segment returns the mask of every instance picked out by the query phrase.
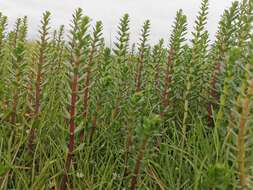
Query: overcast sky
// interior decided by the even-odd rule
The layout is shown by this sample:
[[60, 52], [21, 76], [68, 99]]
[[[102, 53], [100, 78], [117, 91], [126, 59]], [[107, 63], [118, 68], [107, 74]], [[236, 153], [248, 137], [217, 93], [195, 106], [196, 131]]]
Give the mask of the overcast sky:
[[[171, 30], [171, 26], [177, 10], [181, 8], [187, 16], [189, 33], [192, 31], [193, 24], [200, 6], [201, 0], [0, 0], [0, 12], [9, 17], [10, 26], [12, 26], [16, 18], [26, 15], [28, 16], [29, 24], [29, 38], [35, 38], [38, 34], [37, 30], [39, 25], [39, 21], [43, 12], [48, 9], [52, 14], [52, 18], [51, 22], [52, 28], [56, 28], [62, 24], [68, 26], [71, 19], [71, 15], [76, 8], [79, 7], [83, 8], [85, 14], [92, 18], [93, 23], [97, 20], [101, 20], [104, 25], [104, 36], [108, 44], [115, 39], [115, 32], [121, 16], [125, 13], [129, 13], [130, 15], [131, 39], [134, 40], [138, 39], [139, 32], [144, 20], [149, 19], [151, 20], [151, 36], [150, 43], [156, 43], [160, 38], [164, 38], [167, 40]], [[217, 26], [220, 16], [226, 8], [228, 8], [233, 0], [210, 0], [209, 2], [208, 29], [210, 33], [210, 37], [213, 41]]]

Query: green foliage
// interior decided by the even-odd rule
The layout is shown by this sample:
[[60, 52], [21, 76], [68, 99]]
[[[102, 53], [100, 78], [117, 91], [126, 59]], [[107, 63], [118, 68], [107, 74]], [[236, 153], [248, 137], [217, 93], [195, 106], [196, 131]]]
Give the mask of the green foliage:
[[205, 178], [206, 178], [204, 183], [206, 185], [203, 187], [202, 188], [206, 189], [211, 188], [219, 190], [226, 189], [228, 189], [229, 179], [231, 178], [231, 174], [228, 168], [222, 164], [218, 163], [217, 163], [214, 165], [209, 166], [208, 171], [207, 169], [207, 174]]
[[144, 21], [138, 41], [131, 44], [129, 15], [125, 14], [120, 20], [113, 48], [107, 47], [107, 43], [103, 36], [103, 23], [98, 21], [90, 28], [91, 19], [84, 15], [81, 8], [76, 9], [68, 33], [62, 25], [51, 34], [50, 24], [51, 14], [46, 11], [43, 15], [37, 41], [27, 39], [28, 26], [27, 17], [18, 18], [14, 27], [7, 30], [7, 18], [0, 12], [0, 189], [116, 189], [196, 189], [253, 189], [252, 156], [252, 148], [253, 75], [252, 0], [235, 1], [222, 15], [214, 41], [209, 41], [209, 35], [206, 28], [208, 17], [208, 0], [203, 0], [195, 22], [191, 41], [187, 42], [187, 19], [182, 10], [178, 11], [171, 29], [171, 34], [168, 40], [161, 39], [154, 45], [149, 43], [151, 29], [149, 20]]
[[163, 95], [162, 99], [163, 107], [162, 114], [163, 116], [166, 112], [168, 115], [169, 111], [169, 110], [173, 110], [173, 114], [176, 114], [173, 109], [173, 102], [177, 101], [176, 98], [176, 94], [181, 93], [180, 85], [181, 86], [183, 85], [179, 83], [182, 79], [182, 72], [183, 67], [181, 64], [181, 55], [183, 51], [182, 47], [184, 42], [186, 41], [185, 37], [187, 28], [187, 19], [182, 10], [178, 10], [173, 26], [172, 25], [173, 29], [170, 39], [170, 43], [168, 53], [167, 63], [165, 73], [163, 85]]
[[148, 20], [146, 20], [143, 25], [143, 27], [141, 31], [141, 35], [139, 44], [138, 45], [138, 61], [136, 71], [136, 77], [135, 82], [136, 92], [137, 92], [141, 91], [143, 87], [142, 86], [142, 79], [144, 64], [148, 63], [147, 62], [148, 45], [147, 42], [149, 35], [150, 25], [150, 21]]
[[[207, 57], [208, 37], [208, 33], [205, 28], [207, 23], [208, 5], [208, 0], [202, 0], [200, 10], [196, 19], [194, 29], [196, 30], [191, 34], [193, 35], [191, 53], [191, 58], [188, 64], [188, 68], [186, 68], [186, 74], [184, 83], [185, 83], [184, 103], [183, 129], [183, 134], [186, 129], [188, 121], [188, 116], [192, 111], [192, 114], [197, 113], [197, 114], [201, 111], [198, 105], [205, 105], [205, 100], [201, 97], [206, 93], [202, 91], [204, 91], [204, 87], [206, 83], [206, 69]], [[191, 88], [195, 88], [194, 92]]]

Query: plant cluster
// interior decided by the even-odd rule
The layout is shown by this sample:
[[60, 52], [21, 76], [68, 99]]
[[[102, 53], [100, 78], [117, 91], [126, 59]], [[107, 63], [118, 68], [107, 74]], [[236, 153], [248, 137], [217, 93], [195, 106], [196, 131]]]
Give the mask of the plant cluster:
[[207, 26], [209, 1], [203, 0], [195, 22], [191, 42], [187, 40], [187, 18], [182, 9], [178, 11], [171, 29], [167, 48], [165, 39], [161, 39], [153, 46], [149, 42], [152, 25], [150, 20], [146, 20], [141, 28], [139, 40], [130, 45], [130, 18], [128, 14], [123, 15], [117, 28], [117, 35], [112, 49], [108, 48], [103, 37], [103, 24], [99, 20], [91, 27], [91, 20], [80, 7], [73, 13], [69, 32], [62, 26], [52, 32], [50, 26], [51, 14], [47, 11], [42, 15], [37, 41], [27, 40], [28, 17], [18, 18], [13, 29], [8, 31], [8, 18], [0, 12], [0, 189], [117, 189], [162, 189], [221, 189], [253, 189], [253, 130], [252, 126], [253, 120], [253, 4], [253, 0], [236, 1], [222, 14], [214, 42], [210, 41]]

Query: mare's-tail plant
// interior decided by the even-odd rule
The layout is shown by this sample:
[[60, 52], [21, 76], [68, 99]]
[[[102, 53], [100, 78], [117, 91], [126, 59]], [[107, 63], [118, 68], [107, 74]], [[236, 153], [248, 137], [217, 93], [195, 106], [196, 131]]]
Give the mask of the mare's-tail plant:
[[136, 190], [137, 186], [137, 181], [140, 174], [141, 167], [141, 163], [143, 160], [146, 148], [150, 139], [157, 129], [157, 125], [158, 126], [160, 122], [160, 118], [159, 115], [152, 115], [145, 118], [144, 117], [143, 128], [138, 128], [138, 135], [140, 138], [140, 145], [137, 152], [137, 156], [135, 160], [135, 164], [134, 169], [131, 180], [130, 189], [131, 190]]
[[[191, 50], [191, 59], [189, 64], [186, 69], [185, 84], [186, 89], [185, 90], [183, 100], [184, 98], [184, 110], [182, 124], [182, 134], [184, 139], [186, 134], [187, 122], [188, 116], [190, 111], [197, 113], [198, 111], [199, 100], [194, 102], [192, 101], [197, 99], [196, 98], [196, 97], [200, 97], [199, 94], [202, 90], [203, 85], [204, 87], [205, 70], [204, 66], [205, 60], [203, 57], [205, 57], [207, 45], [207, 32], [205, 29], [206, 23], [207, 25], [208, 4], [208, 0], [202, 0], [201, 8], [200, 9], [199, 13], [195, 22], [195, 30], [193, 33], [193, 38], [192, 42], [193, 46]], [[194, 108], [197, 110], [190, 110], [190, 105]]]
[[[215, 127], [219, 128], [221, 126], [225, 112], [225, 107], [227, 106], [230, 96], [239, 92], [236, 103], [237, 108], [240, 108], [240, 100], [242, 99], [241, 95], [244, 94], [245, 90], [247, 86], [247, 82], [246, 79], [249, 73], [240, 70], [245, 67], [246, 71], [250, 69], [251, 65], [245, 58], [245, 56], [242, 56], [240, 61], [237, 64], [236, 62], [239, 58], [238, 56], [231, 65], [231, 63], [228, 58], [228, 62], [225, 61], [225, 68], [223, 87], [219, 101], [219, 109], [216, 118], [215, 123]], [[252, 14], [253, 8], [252, 1], [244, 1], [240, 6], [240, 8], [237, 25], [236, 24], [237, 29], [236, 34], [237, 39], [236, 41], [236, 45], [240, 50], [241, 52], [246, 51], [247, 45], [252, 37], [252, 18], [253, 20]], [[237, 83], [239, 83], [242, 82], [238, 91], [237, 89], [232, 89], [233, 86], [237, 86]], [[238, 74], [239, 78], [235, 78], [236, 74]], [[233, 119], [233, 117], [230, 118]], [[234, 57], [236, 56], [231, 56]], [[233, 90], [233, 94], [232, 91]]]
[[129, 39], [129, 16], [130, 15], [126, 14], [120, 19], [120, 23], [118, 27], [118, 32], [117, 42], [114, 43], [115, 47], [113, 51], [115, 55], [115, 65], [114, 63], [115, 77], [115, 88], [116, 92], [115, 103], [114, 108], [112, 114], [112, 119], [115, 119], [118, 115], [120, 111], [120, 105], [125, 93], [127, 92], [129, 87], [128, 86], [127, 81], [129, 68], [128, 65], [128, 59]]
[[130, 155], [132, 152], [134, 140], [134, 124], [137, 120], [137, 116], [139, 111], [143, 110], [143, 102], [144, 98], [143, 96], [143, 92], [135, 92], [131, 97], [129, 102], [128, 105], [129, 106], [127, 111], [128, 118], [127, 116], [126, 129], [127, 132], [125, 144], [124, 159], [124, 170], [123, 175], [124, 177], [128, 177], [129, 173], [128, 169], [129, 167], [129, 159]]
[[94, 85], [92, 97], [94, 100], [95, 108], [92, 119], [92, 127], [90, 131], [90, 135], [89, 139], [90, 143], [92, 142], [95, 131], [97, 127], [97, 121], [99, 118], [102, 119], [100, 116], [104, 113], [100, 111], [104, 108], [102, 107], [107, 107], [106, 103], [108, 103], [108, 97], [110, 93], [110, 88], [113, 83], [112, 84], [112, 79], [110, 71], [111, 71], [111, 65], [112, 61], [111, 51], [109, 48], [105, 48], [104, 42], [100, 42], [103, 44], [100, 47], [99, 54], [97, 58], [97, 71], [96, 80]]
[[[0, 11], [0, 75], [3, 76], [5, 75], [5, 66], [4, 62], [5, 52], [4, 50], [6, 38], [7, 18], [7, 17], [3, 15], [2, 14]], [[3, 100], [5, 95], [4, 88], [5, 90], [5, 81], [3, 77], [1, 77], [0, 80], [0, 104], [3, 104], [2, 106], [0, 106], [1, 107], [4, 107], [4, 102]]]
[[[46, 117], [48, 121], [53, 121], [53, 118], [59, 117], [63, 118], [62, 117], [64, 114], [64, 107], [66, 107], [66, 101], [65, 95], [66, 97], [66, 91], [64, 90], [67, 80], [66, 71], [67, 73], [67, 67], [64, 63], [67, 57], [66, 46], [64, 38], [64, 27], [63, 25], [59, 27], [59, 29], [54, 31], [54, 36], [50, 43], [50, 49], [49, 56], [48, 54], [50, 64], [48, 68], [47, 80], [47, 84], [46, 89], [47, 93], [45, 97], [48, 101], [46, 106], [45, 104], [45, 111]], [[51, 110], [54, 109], [54, 112], [52, 113], [48, 110]], [[48, 124], [46, 125], [50, 125], [52, 124]], [[55, 122], [53, 125], [56, 124]], [[61, 126], [61, 124], [58, 125]]]
[[[128, 165], [129, 155], [131, 151], [133, 143], [133, 124], [137, 117], [137, 113], [142, 110], [143, 104], [142, 106], [143, 102], [142, 81], [141, 83], [143, 73], [143, 69], [145, 62], [147, 50], [148, 47], [147, 42], [149, 35], [150, 25], [150, 21], [146, 20], [141, 31], [140, 43], [139, 44], [138, 51], [139, 49], [138, 56], [138, 61], [136, 69], [135, 82], [135, 92], [132, 96], [132, 97], [128, 103], [128, 107], [127, 114], [128, 115], [126, 124], [125, 124], [127, 132], [127, 136], [125, 144], [124, 166], [124, 176], [125, 178], [128, 174]], [[138, 107], [140, 109], [137, 111]]]
[[22, 18], [24, 19], [18, 19], [16, 23], [15, 33], [15, 37], [13, 43], [12, 62], [10, 71], [11, 73], [11, 78], [13, 91], [12, 100], [11, 121], [12, 124], [16, 123], [17, 111], [17, 107], [19, 103], [19, 99], [21, 95], [21, 90], [23, 86], [23, 83], [22, 83], [24, 76], [26, 63], [25, 58], [25, 52], [26, 48], [25, 45], [26, 41], [27, 25], [27, 17]]
[[85, 54], [89, 45], [89, 36], [87, 32], [89, 25], [90, 19], [86, 16], [82, 16], [82, 9], [80, 8], [76, 10], [74, 16], [73, 14], [73, 19], [71, 27], [71, 37], [69, 47], [68, 49], [69, 53], [70, 71], [71, 69], [70, 76], [70, 86], [71, 92], [70, 99], [69, 112], [67, 118], [69, 118], [69, 141], [67, 153], [67, 157], [65, 163], [65, 167], [64, 175], [61, 180], [60, 189], [62, 190], [66, 189], [68, 174], [71, 164], [73, 154], [74, 146], [74, 140], [75, 136], [74, 135], [75, 127], [76, 111], [76, 107], [78, 96], [79, 78], [81, 78], [80, 68], [82, 63], [83, 65], [85, 61]]
[[[166, 60], [167, 52], [166, 48], [164, 46], [164, 39], [160, 39], [158, 43], [159, 44], [154, 45], [151, 50], [150, 55], [147, 55], [147, 63], [145, 66], [145, 74], [143, 80], [146, 84], [145, 85], [146, 96], [150, 96], [150, 102], [157, 104], [153, 107], [153, 112], [155, 113], [159, 113], [160, 109], [160, 105], [162, 94], [161, 96], [162, 86], [162, 82], [164, 74], [165, 73], [163, 73]], [[148, 60], [148, 56], [150, 56], [149, 58]]]
[[239, 181], [241, 189], [243, 189], [246, 187], [252, 187], [252, 179], [250, 179], [249, 168], [252, 168], [252, 162], [248, 160], [250, 160], [251, 159], [249, 155], [252, 154], [252, 146], [250, 146], [250, 142], [249, 141], [252, 137], [248, 131], [253, 129], [248, 129], [248, 121], [250, 118], [251, 108], [252, 104], [253, 90], [253, 79], [251, 76], [251, 78], [248, 82], [248, 87], [246, 88], [246, 92], [242, 100], [241, 101], [241, 112], [239, 118], [239, 126], [237, 137], [237, 157], [238, 169]]
[[[235, 26], [235, 22], [238, 17], [238, 2], [234, 2], [229, 9], [230, 10], [225, 10], [224, 14], [219, 24], [219, 30], [216, 36], [216, 41], [214, 47], [213, 54], [214, 54], [212, 58], [214, 61], [214, 67], [215, 67], [212, 73], [211, 78], [210, 84], [211, 88], [210, 95], [211, 101], [215, 101], [219, 100], [219, 98], [217, 93], [218, 75], [219, 77], [221, 71], [222, 65], [224, 62], [226, 54], [231, 46], [236, 42], [233, 42], [235, 34], [236, 29]], [[213, 119], [213, 115], [212, 113], [214, 109], [214, 108], [215, 103], [211, 102], [208, 105], [208, 122], [209, 126], [211, 126]]]
[[13, 125], [15, 123], [16, 117], [16, 110], [17, 100], [15, 99], [19, 98], [16, 96], [18, 95], [16, 91], [18, 90], [16, 88], [21, 84], [16, 84], [19, 83], [15, 80], [17, 80], [17, 73], [14, 72], [18, 70], [17, 68], [18, 66], [16, 58], [17, 44], [18, 39], [21, 25], [21, 18], [18, 18], [15, 24], [15, 29], [9, 33], [13, 34], [12, 38], [8, 38], [10, 39], [10, 43], [9, 50], [11, 56], [10, 60], [7, 61], [11, 62], [7, 65], [9, 66], [8, 68], [10, 75], [10, 81], [7, 81], [7, 83], [9, 82], [11, 87], [10, 91], [13, 91], [12, 98], [12, 104], [10, 114], [10, 121]]
[[227, 56], [225, 57], [224, 64], [225, 69], [224, 74], [223, 86], [221, 94], [219, 101], [219, 109], [216, 118], [215, 123], [215, 127], [219, 129], [222, 123], [225, 110], [229, 95], [231, 94], [231, 87], [235, 76], [234, 75], [234, 70], [236, 62], [239, 58], [240, 54], [238, 49], [231, 49]]
[[[252, 116], [252, 108], [253, 86], [253, 78], [252, 73], [253, 67], [252, 66], [253, 61], [252, 46], [253, 38], [249, 42], [248, 47], [244, 49], [247, 53], [243, 55], [246, 62], [248, 62], [248, 66], [244, 68], [245, 76], [241, 81], [240, 90], [244, 88], [244, 91], [240, 91], [237, 99], [237, 103], [234, 109], [232, 110], [233, 114], [232, 113], [233, 129], [232, 127], [233, 133], [231, 134], [235, 135], [235, 142], [232, 154], [232, 161], [236, 163], [235, 175], [236, 175], [239, 182], [239, 189], [251, 189], [252, 185], [253, 185], [252, 176], [252, 145], [251, 141], [252, 137], [252, 131], [251, 127], [252, 119], [251, 114]], [[236, 49], [233, 53], [237, 53], [238, 62], [240, 62], [244, 59], [239, 59], [241, 50]]]
[[[91, 75], [93, 74], [92, 72], [94, 63], [94, 59], [96, 58], [99, 46], [100, 46], [101, 39], [103, 26], [101, 21], [98, 21], [95, 26], [93, 30], [93, 34], [91, 38], [91, 45], [86, 65], [86, 70], [85, 68], [86, 75], [84, 83], [84, 87], [83, 104], [83, 113], [84, 123], [87, 123], [89, 107], [89, 92], [91, 80], [93, 76]], [[80, 142], [82, 142], [84, 137], [84, 131], [83, 129], [80, 133]]]
[[187, 28], [187, 24], [186, 17], [181, 9], [177, 13], [174, 24], [173, 29], [170, 40], [170, 46], [168, 51], [168, 55], [166, 68], [164, 81], [163, 85], [162, 102], [162, 109], [159, 116], [163, 117], [166, 112], [168, 111], [169, 99], [169, 88], [172, 77], [173, 66], [174, 62], [176, 62], [180, 55], [182, 48], [182, 44], [185, 40], [185, 36]]
[[143, 69], [145, 62], [145, 54], [147, 50], [148, 46], [148, 44], [147, 43], [150, 31], [150, 21], [148, 20], [147, 19], [144, 23], [141, 33], [140, 41], [138, 49], [139, 51], [137, 67], [136, 71], [135, 82], [135, 90], [136, 92], [140, 92], [142, 89], [142, 81]]
[[7, 26], [7, 17], [3, 15], [2, 14], [0, 11], [0, 63], [2, 62], [3, 54], [3, 48], [5, 36], [5, 34]]
[[[0, 11], [0, 64], [2, 64], [3, 60], [4, 53], [3, 49], [4, 51], [4, 44], [6, 35], [7, 21], [7, 17], [3, 15], [2, 14]], [[0, 73], [2, 70], [2, 68], [1, 68]], [[0, 66], [2, 67], [2, 65]]]
[[160, 100], [160, 95], [162, 79], [162, 73], [164, 65], [166, 53], [166, 49], [164, 47], [164, 39], [160, 39], [158, 44], [153, 47], [152, 53], [151, 58], [152, 56], [151, 64], [153, 72], [153, 80], [151, 86], [153, 89], [156, 96], [157, 100]]
[[235, 151], [232, 157], [233, 161], [237, 163], [235, 175], [236, 175], [239, 182], [239, 189], [251, 189], [253, 185], [252, 170], [253, 165], [252, 164], [252, 125], [252, 108], [253, 86], [253, 45], [252, 28], [253, 14], [253, 2], [245, 0], [240, 6], [240, 11], [238, 21], [239, 28], [238, 33], [237, 49], [234, 50], [237, 55], [237, 60], [236, 64], [240, 67], [242, 73], [239, 73], [240, 78], [240, 84], [237, 88], [238, 95], [235, 99], [235, 105], [230, 118], [234, 125], [232, 128], [236, 140]]
[[45, 85], [44, 76], [47, 71], [46, 69], [47, 67], [47, 54], [49, 39], [49, 33], [50, 25], [49, 27], [50, 17], [51, 12], [45, 11], [47, 12], [43, 13], [43, 17], [41, 21], [41, 28], [39, 31], [40, 35], [40, 39], [37, 43], [37, 51], [35, 52], [36, 56], [36, 61], [35, 68], [33, 69], [35, 77], [35, 90], [34, 94], [35, 98], [34, 109], [34, 116], [33, 114], [34, 121], [32, 125], [29, 133], [28, 146], [30, 152], [32, 152], [35, 135], [35, 131], [39, 124], [39, 118], [41, 106], [42, 90], [43, 85]]
[[[237, 25], [235, 26], [239, 29], [236, 32], [237, 41], [236, 45], [242, 49], [243, 51], [247, 51], [248, 45], [248, 43], [252, 43], [252, 32], [253, 12], [253, 2], [249, 0], [245, 0], [240, 4], [240, 8]], [[242, 82], [240, 86], [236, 104], [237, 107], [240, 108], [240, 103], [241, 95], [244, 93], [247, 86], [247, 82], [245, 79], [247, 78], [248, 74], [248, 73], [243, 70], [241, 71], [242, 68], [244, 68], [248, 71], [251, 67], [251, 63], [246, 60], [244, 56], [243, 59], [243, 66], [241, 66], [237, 67], [237, 72], [241, 73], [239, 78], [238, 76], [239, 83]]]

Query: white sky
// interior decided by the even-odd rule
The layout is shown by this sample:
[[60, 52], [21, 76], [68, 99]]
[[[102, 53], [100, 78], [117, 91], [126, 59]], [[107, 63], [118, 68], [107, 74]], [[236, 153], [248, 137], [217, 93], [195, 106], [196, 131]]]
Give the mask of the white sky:
[[[188, 29], [189, 35], [192, 30], [195, 19], [200, 6], [201, 0], [0, 0], [0, 12], [8, 16], [10, 25], [11, 27], [17, 18], [26, 15], [28, 16], [29, 26], [29, 37], [32, 38], [37, 37], [38, 33], [39, 22], [42, 14], [45, 10], [49, 10], [52, 14], [51, 27], [55, 28], [62, 24], [69, 26], [72, 13], [77, 7], [81, 7], [84, 11], [85, 14], [92, 18], [93, 23], [97, 20], [101, 20], [104, 25], [104, 36], [109, 45], [115, 38], [115, 34], [120, 17], [125, 13], [130, 13], [131, 40], [137, 40], [142, 25], [145, 19], [151, 19], [151, 37], [150, 41], [152, 44], [157, 42], [160, 38], [164, 38], [167, 42], [170, 33], [172, 24], [177, 10], [182, 8], [188, 19]], [[213, 41], [217, 26], [220, 16], [226, 8], [228, 8], [233, 0], [209, 0], [208, 31], [209, 29], [210, 37]]]

